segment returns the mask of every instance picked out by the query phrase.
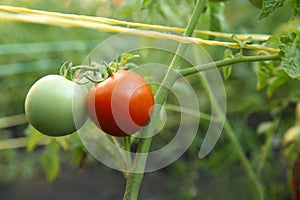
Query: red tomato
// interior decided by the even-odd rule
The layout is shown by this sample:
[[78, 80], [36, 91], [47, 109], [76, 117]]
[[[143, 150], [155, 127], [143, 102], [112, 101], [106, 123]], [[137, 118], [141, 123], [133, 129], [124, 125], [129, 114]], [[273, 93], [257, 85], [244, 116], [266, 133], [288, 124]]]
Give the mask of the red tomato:
[[127, 136], [133, 134], [145, 125], [149, 121], [154, 103], [154, 98], [151, 89], [146, 81], [139, 75], [133, 72], [125, 70], [121, 70], [111, 75], [109, 78], [102, 82], [95, 84], [90, 90], [87, 97], [87, 106], [90, 117], [97, 125], [100, 128], [106, 133], [115, 136]]

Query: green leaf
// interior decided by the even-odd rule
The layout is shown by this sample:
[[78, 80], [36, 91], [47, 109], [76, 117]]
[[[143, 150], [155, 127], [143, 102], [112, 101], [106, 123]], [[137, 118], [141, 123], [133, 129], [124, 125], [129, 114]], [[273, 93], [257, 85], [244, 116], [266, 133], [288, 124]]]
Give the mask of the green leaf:
[[73, 157], [73, 159], [74, 163], [80, 165], [83, 160], [85, 157], [87, 153], [83, 145], [81, 140], [78, 135], [79, 134], [73, 134], [68, 137], [68, 138], [70, 145], [69, 151], [72, 153]]
[[300, 1], [298, 0], [292, 0], [293, 13], [293, 17], [295, 17], [300, 11]]
[[213, 3], [209, 2], [210, 14], [210, 30], [212, 31], [221, 32], [222, 30], [222, 24], [224, 24], [223, 18], [224, 10], [224, 4], [218, 3]]
[[274, 69], [274, 67], [273, 62], [268, 62], [270, 63], [264, 62], [260, 62], [258, 63], [257, 80], [256, 89], [259, 90], [263, 89], [264, 88], [268, 85], [268, 81], [271, 77], [271, 74]]
[[123, 53], [121, 56], [119, 64], [119, 67], [123, 67], [128, 61], [129, 60], [131, 59], [140, 57], [139, 55], [135, 55], [128, 53]]
[[43, 136], [42, 134], [30, 125], [26, 128], [25, 133], [28, 139], [27, 147], [27, 151], [30, 152], [32, 152], [36, 147], [39, 143], [41, 139]]
[[290, 77], [295, 78], [296, 78], [300, 76], [300, 34], [298, 33], [292, 32], [287, 36], [281, 37], [280, 40], [281, 43], [280, 48], [281, 51], [280, 54], [282, 61], [282, 66], [285, 71]]
[[148, 9], [150, 8], [158, 2], [158, 0], [143, 0], [142, 3], [142, 5], [141, 10]]
[[60, 170], [59, 157], [59, 145], [55, 139], [53, 139], [45, 148], [45, 149], [41, 157], [41, 163], [42, 165], [48, 181], [53, 181], [57, 176]]
[[[226, 66], [225, 66], [222, 68], [223, 74], [224, 79], [226, 80], [230, 77], [232, 69], [232, 65], [228, 65]], [[224, 53], [224, 59], [227, 60], [225, 59], [230, 59], [234, 58], [234, 55], [233, 55], [231, 50], [230, 49], [226, 49]]]
[[253, 40], [252, 37], [248, 37], [246, 40], [242, 40], [237, 37], [236, 35], [232, 35], [232, 37], [231, 37], [234, 41], [238, 42], [241, 48], [243, 48], [246, 44], [251, 43], [252, 43]]
[[270, 79], [268, 83], [269, 85], [267, 90], [267, 94], [270, 98], [273, 95], [274, 91], [278, 89], [279, 87], [283, 85], [290, 79], [288, 75], [282, 70], [278, 70], [275, 75], [275, 76]]
[[276, 123], [272, 121], [267, 121], [269, 122], [263, 122], [260, 124], [259, 125], [257, 129], [257, 133], [260, 134], [266, 133], [264, 134], [266, 134], [270, 132], [273, 132], [276, 126]]
[[263, 0], [263, 3], [261, 11], [259, 18], [259, 20], [260, 20], [266, 17], [271, 13], [278, 8], [282, 7], [285, 1], [286, 0]]
[[159, 12], [166, 21], [171, 22], [169, 23], [175, 26], [182, 27], [184, 25], [182, 17], [177, 13], [175, 11], [171, 4], [165, 1], [159, 1], [158, 6], [158, 10]]

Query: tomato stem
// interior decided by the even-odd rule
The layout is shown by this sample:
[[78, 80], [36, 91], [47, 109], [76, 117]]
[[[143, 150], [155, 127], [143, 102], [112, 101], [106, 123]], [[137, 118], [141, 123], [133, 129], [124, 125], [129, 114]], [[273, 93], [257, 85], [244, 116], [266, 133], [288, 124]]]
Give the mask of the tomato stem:
[[105, 66], [108, 74], [108, 77], [110, 77], [114, 72], [110, 66], [106, 64]]
[[[130, 148], [131, 144], [131, 137], [129, 136], [125, 137], [123, 139], [123, 148], [125, 151], [127, 171], [130, 171], [131, 166], [132, 162], [131, 156], [131, 152]], [[128, 177], [128, 174], [127, 175]]]
[[[131, 173], [127, 180], [127, 184], [131, 184], [127, 187], [126, 186], [125, 195], [129, 194], [128, 197], [124, 195], [124, 199], [136, 200], [137, 199], [144, 173]], [[191, 36], [202, 13], [206, 4], [206, 0], [197, 0], [195, 7], [190, 20], [187, 26], [186, 30], [184, 34], [186, 36]], [[155, 102], [158, 104], [163, 104], [166, 99], [168, 91], [162, 85], [167, 86], [172, 86], [175, 81], [177, 77], [174, 77], [169, 70], [166, 74], [162, 84], [155, 95]], [[141, 153], [148, 153], [151, 145], [152, 137], [147, 137], [149, 138], [140, 139], [138, 144], [137, 155]], [[138, 171], [144, 171], [147, 159], [145, 155], [142, 159], [136, 159], [139, 157], [135, 157], [133, 165], [133, 172]], [[169, 68], [173, 68], [177, 65], [180, 60], [177, 56], [179, 54], [175, 54], [174, 58], [170, 64]], [[158, 119], [159, 109], [154, 109], [152, 116], [153, 119]], [[144, 130], [147, 132], [153, 132], [155, 127], [153, 125]], [[180, 52], [184, 46], [179, 45], [176, 52]]]
[[199, 72], [208, 70], [213, 69], [217, 67], [218, 68], [234, 64], [244, 62], [264, 61], [269, 60], [280, 60], [280, 56], [277, 54], [271, 54], [273, 55], [257, 56], [241, 56], [230, 59], [216, 61], [193, 67], [183, 69], [179, 70], [179, 73], [184, 76], [187, 76], [195, 73], [199, 73]]

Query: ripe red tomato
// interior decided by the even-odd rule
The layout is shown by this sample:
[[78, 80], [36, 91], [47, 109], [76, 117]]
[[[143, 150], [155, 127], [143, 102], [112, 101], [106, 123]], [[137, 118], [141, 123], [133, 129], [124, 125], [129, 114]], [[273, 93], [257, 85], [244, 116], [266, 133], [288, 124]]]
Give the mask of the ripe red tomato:
[[102, 82], [95, 84], [90, 90], [87, 97], [87, 106], [90, 117], [97, 125], [100, 128], [106, 133], [115, 136], [127, 136], [133, 134], [145, 125], [149, 121], [154, 103], [154, 96], [147, 82], [139, 75], [133, 72], [125, 70], [121, 70], [111, 75], [109, 78]]

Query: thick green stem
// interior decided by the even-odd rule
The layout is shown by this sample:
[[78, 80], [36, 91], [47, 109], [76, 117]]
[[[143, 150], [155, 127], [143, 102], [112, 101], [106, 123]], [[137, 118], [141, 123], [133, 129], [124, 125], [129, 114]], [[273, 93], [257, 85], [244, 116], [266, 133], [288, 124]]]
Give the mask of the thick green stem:
[[[129, 194], [129, 200], [135, 200], [137, 199], [144, 173], [131, 173], [127, 179], [127, 183], [130, 184], [130, 187], [126, 187], [125, 193]], [[168, 92], [166, 88], [172, 86], [175, 81], [178, 78], [170, 73], [171, 70], [168, 70], [162, 83], [155, 96], [155, 103], [162, 105], [166, 99]], [[198, 0], [197, 2], [191, 18], [188, 24], [186, 29], [185, 36], [191, 36], [200, 17], [200, 16], [203, 11], [206, 4], [206, 0]], [[138, 148], [136, 153], [148, 153], [149, 151], [152, 139], [151, 137], [147, 137], [149, 138], [140, 139]], [[147, 156], [134, 160], [133, 170], [134, 172], [136, 168], [139, 171], [144, 170], [147, 160]], [[181, 62], [181, 59], [177, 55], [185, 49], [179, 44], [177, 51], [169, 67], [169, 69], [173, 68]], [[159, 112], [156, 108], [152, 114], [154, 119], [156, 119]], [[152, 132], [155, 128], [150, 126], [147, 132]]]
[[208, 70], [213, 69], [217, 67], [218, 68], [238, 63], [247, 62], [261, 61], [274, 60], [280, 60], [280, 56], [277, 54], [273, 54], [275, 55], [259, 56], [243, 56], [237, 57], [230, 59], [222, 60], [205, 64], [199, 66], [193, 67], [188, 68], [180, 70], [179, 71], [181, 75], [186, 76], [197, 73], [199, 72]]

